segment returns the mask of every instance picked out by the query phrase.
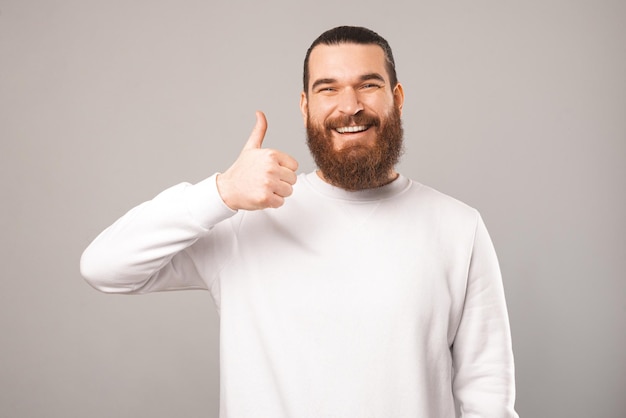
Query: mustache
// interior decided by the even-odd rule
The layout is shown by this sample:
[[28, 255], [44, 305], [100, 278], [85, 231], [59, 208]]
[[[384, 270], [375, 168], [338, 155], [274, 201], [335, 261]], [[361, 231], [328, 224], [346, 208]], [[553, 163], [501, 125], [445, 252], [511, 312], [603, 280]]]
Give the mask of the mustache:
[[331, 119], [326, 120], [324, 124], [325, 128], [330, 130], [342, 127], [351, 126], [357, 126], [362, 125], [373, 126], [377, 127], [380, 126], [380, 120], [378, 117], [370, 115], [363, 113], [359, 113], [351, 116], [342, 116]]

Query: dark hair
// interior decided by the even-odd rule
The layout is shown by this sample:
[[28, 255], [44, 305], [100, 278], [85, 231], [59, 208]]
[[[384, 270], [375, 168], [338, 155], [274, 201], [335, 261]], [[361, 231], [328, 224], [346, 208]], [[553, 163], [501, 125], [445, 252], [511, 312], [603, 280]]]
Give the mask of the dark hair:
[[303, 86], [305, 94], [308, 94], [309, 72], [308, 68], [311, 51], [318, 45], [336, 45], [348, 43], [361, 44], [365, 45], [372, 44], [380, 46], [384, 53], [386, 60], [386, 66], [392, 89], [398, 84], [395, 63], [390, 45], [385, 39], [372, 30], [363, 27], [349, 26], [339, 26], [322, 33], [311, 45], [307, 51], [304, 62], [303, 79]]

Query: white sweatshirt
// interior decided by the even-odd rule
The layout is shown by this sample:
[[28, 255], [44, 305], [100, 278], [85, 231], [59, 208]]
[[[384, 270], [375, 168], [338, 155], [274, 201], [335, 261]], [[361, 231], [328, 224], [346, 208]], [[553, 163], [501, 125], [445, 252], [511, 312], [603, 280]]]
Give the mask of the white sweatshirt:
[[218, 194], [214, 176], [194, 185], [180, 183], [130, 211], [96, 238], [81, 257], [81, 271], [92, 286], [106, 293], [138, 293], [182, 289], [209, 289], [220, 313], [221, 418], [390, 418], [410, 417], [415, 418], [514, 418], [514, 372], [510, 333], [501, 276], [492, 243], [477, 211], [456, 200], [402, 176], [385, 187], [351, 193], [323, 182], [315, 173], [299, 175], [293, 194], [280, 209], [234, 212], [225, 205]]

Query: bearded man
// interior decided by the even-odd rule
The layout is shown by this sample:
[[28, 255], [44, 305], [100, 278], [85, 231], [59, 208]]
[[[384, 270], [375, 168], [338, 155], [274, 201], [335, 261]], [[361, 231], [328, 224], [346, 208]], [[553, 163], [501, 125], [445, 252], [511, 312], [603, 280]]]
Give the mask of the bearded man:
[[495, 252], [481, 217], [475, 209], [401, 175], [394, 169], [402, 152], [401, 114], [405, 93], [397, 79], [393, 55], [387, 42], [373, 31], [359, 27], [337, 27], [322, 34], [307, 51], [304, 66], [304, 84], [300, 104], [310, 149], [319, 170], [297, 175], [297, 161], [280, 151], [261, 148], [267, 125], [264, 114], [257, 112], [257, 123], [241, 153], [229, 169], [199, 183], [176, 185], [130, 211], [96, 238], [83, 254], [80, 271], [94, 288], [109, 293], [141, 293], [180, 289], [204, 289], [210, 292], [220, 314], [221, 417], [430, 417], [514, 417], [514, 372], [510, 333], [503, 288]]

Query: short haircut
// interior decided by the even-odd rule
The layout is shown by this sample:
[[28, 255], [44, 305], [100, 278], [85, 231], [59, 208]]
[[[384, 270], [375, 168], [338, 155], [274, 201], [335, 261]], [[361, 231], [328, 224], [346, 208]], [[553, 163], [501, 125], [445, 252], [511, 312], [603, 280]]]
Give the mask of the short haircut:
[[312, 50], [318, 45], [336, 45], [349, 43], [367, 45], [371, 44], [380, 46], [384, 53], [386, 61], [386, 69], [393, 89], [398, 83], [394, 60], [391, 48], [389, 44], [385, 39], [375, 32], [364, 27], [350, 26], [339, 26], [322, 33], [311, 45], [307, 51], [304, 62], [303, 79], [303, 87], [304, 91], [308, 96], [309, 72], [309, 60]]

